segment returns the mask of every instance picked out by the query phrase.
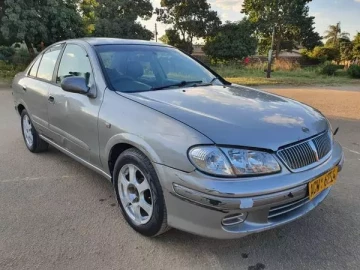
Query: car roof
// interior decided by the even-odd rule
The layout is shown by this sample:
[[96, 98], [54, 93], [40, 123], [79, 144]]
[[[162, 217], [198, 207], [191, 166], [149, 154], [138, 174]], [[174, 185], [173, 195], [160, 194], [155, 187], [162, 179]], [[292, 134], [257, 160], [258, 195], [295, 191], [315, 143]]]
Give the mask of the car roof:
[[82, 41], [87, 43], [93, 46], [102, 45], [141, 45], [158, 46], [171, 47], [171, 46], [164, 44], [151, 41], [139, 40], [133, 39], [129, 39], [109, 38], [100, 37], [102, 38], [87, 37], [89, 38], [83, 38], [77, 39], [67, 40], [64, 42], [77, 41], [81, 42]]

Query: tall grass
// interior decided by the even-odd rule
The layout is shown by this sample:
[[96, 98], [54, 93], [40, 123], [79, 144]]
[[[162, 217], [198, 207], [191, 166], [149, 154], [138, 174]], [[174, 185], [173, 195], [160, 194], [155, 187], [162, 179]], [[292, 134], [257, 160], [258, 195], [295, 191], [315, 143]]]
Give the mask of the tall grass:
[[8, 82], [12, 80], [15, 75], [20, 72], [25, 70], [26, 69], [26, 65], [25, 64], [17, 65], [5, 62], [0, 60], [0, 80]]
[[346, 71], [342, 70], [338, 70], [335, 76], [330, 76], [319, 74], [323, 67], [321, 66], [317, 66], [301, 68], [299, 64], [295, 62], [285, 61], [276, 61], [272, 66], [273, 71], [270, 79], [266, 79], [266, 63], [256, 63], [249, 65], [234, 64], [222, 65], [218, 65], [213, 67], [217, 72], [231, 82], [246, 85], [273, 85], [277, 84], [298, 85], [327, 85], [350, 84], [360, 83], [360, 80], [355, 80], [348, 77]]

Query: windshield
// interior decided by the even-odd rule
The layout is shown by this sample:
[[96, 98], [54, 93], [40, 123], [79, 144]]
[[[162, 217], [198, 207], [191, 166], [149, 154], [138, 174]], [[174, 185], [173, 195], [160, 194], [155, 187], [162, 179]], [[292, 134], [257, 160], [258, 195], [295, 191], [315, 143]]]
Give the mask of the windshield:
[[215, 83], [220, 84], [212, 73], [188, 56], [176, 49], [168, 47], [139, 45], [104, 45], [102, 46], [97, 46], [96, 49], [103, 63], [104, 68], [112, 87], [117, 91], [126, 92], [134, 92], [147, 91], [164, 90], [203, 85], [209, 85]]

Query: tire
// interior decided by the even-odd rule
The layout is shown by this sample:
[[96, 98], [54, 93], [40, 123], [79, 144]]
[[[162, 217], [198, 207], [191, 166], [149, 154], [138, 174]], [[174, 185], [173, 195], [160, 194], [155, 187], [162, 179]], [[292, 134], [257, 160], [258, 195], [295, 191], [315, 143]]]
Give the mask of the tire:
[[[123, 215], [125, 219], [134, 230], [143, 235], [149, 237], [153, 237], [166, 232], [169, 228], [167, 224], [167, 214], [166, 207], [161, 186], [155, 170], [150, 160], [141, 152], [133, 147], [120, 154], [116, 161], [113, 173], [114, 186], [117, 199]], [[131, 181], [130, 178], [132, 168], [135, 176], [135, 180]], [[149, 189], [146, 189], [147, 185], [145, 181], [147, 181]], [[149, 205], [152, 205], [152, 210], [150, 211]], [[147, 207], [140, 207], [146, 204]], [[133, 210], [138, 208], [139, 211]], [[139, 213], [136, 216], [135, 212]]]
[[[29, 115], [27, 111], [24, 109], [21, 114], [21, 124], [22, 132], [25, 144], [29, 150], [33, 153], [38, 153], [46, 151], [48, 148], [48, 143], [42, 140], [39, 136], [32, 123]], [[30, 137], [32, 137], [32, 140], [30, 140]]]

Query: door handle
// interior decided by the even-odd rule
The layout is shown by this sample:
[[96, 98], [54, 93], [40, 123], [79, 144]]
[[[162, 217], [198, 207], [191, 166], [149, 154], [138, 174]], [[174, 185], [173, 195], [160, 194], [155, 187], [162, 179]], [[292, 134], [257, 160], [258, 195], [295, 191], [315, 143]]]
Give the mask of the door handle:
[[49, 102], [51, 103], [55, 103], [55, 98], [53, 96], [49, 96], [48, 99]]

